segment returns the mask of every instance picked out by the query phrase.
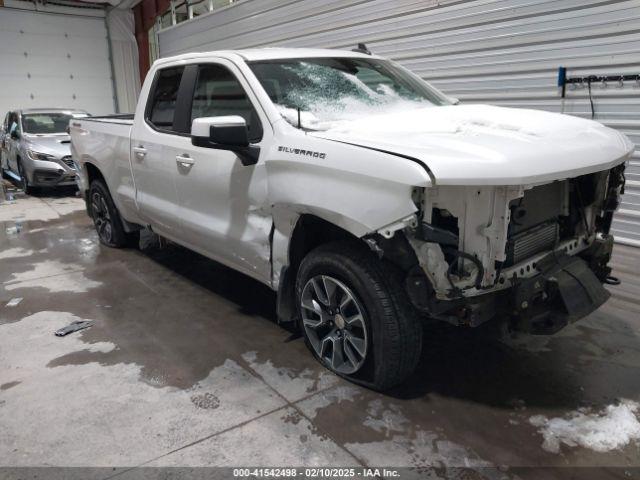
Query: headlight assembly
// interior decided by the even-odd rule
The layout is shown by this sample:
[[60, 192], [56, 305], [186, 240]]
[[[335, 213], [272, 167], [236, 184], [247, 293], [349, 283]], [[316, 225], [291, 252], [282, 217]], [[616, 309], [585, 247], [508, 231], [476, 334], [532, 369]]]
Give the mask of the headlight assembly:
[[30, 158], [34, 160], [42, 160], [49, 161], [54, 159], [55, 157], [52, 155], [28, 149], [27, 153]]

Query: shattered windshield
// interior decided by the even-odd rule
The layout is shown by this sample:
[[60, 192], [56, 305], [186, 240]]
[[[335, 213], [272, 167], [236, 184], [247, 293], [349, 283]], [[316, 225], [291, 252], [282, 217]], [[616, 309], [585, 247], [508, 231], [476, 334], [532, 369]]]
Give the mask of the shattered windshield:
[[445, 96], [408, 71], [384, 60], [355, 58], [310, 58], [306, 59], [284, 59], [249, 62], [250, 67], [283, 117], [297, 127], [299, 119], [301, 127], [316, 130], [327, 130], [340, 122], [354, 120], [366, 116], [450, 104]]

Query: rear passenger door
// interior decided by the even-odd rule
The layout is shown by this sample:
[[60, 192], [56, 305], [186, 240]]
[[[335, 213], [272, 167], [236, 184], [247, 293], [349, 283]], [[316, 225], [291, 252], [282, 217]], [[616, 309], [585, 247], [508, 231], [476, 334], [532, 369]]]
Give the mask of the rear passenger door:
[[[168, 162], [173, 162], [174, 174], [182, 224], [181, 235], [187, 246], [264, 282], [270, 281], [270, 245], [269, 238], [272, 222], [271, 217], [263, 207], [266, 201], [267, 186], [265, 166], [261, 160], [255, 165], [244, 166], [235, 153], [229, 151], [193, 146], [190, 137], [179, 137], [166, 152]], [[217, 62], [188, 66], [188, 74], [193, 80], [191, 88], [184, 91], [190, 108], [183, 127], [190, 130], [194, 118], [236, 115], [242, 116], [248, 124], [251, 144], [261, 145], [272, 136], [271, 126], [244, 78], [233, 63], [220, 58]]]
[[175, 122], [178, 103], [178, 96], [183, 79], [185, 66], [175, 66], [157, 70], [150, 89], [143, 117], [136, 116], [131, 135], [130, 156], [131, 166], [136, 188], [136, 200], [140, 216], [159, 233], [173, 240], [180, 226], [177, 198], [174, 182], [175, 164], [166, 153], [170, 145], [187, 133], [178, 129]]

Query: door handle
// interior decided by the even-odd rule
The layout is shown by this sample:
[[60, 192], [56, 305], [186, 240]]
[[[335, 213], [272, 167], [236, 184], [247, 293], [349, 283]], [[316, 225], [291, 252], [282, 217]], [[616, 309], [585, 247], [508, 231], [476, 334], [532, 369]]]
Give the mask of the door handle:
[[139, 160], [143, 160], [147, 153], [147, 150], [142, 146], [136, 146], [138, 147], [133, 147], [132, 150], [134, 153], [135, 157]]
[[178, 165], [183, 167], [186, 168], [191, 166], [195, 164], [195, 161], [187, 155], [186, 154], [184, 155], [180, 155], [176, 156], [176, 161]]

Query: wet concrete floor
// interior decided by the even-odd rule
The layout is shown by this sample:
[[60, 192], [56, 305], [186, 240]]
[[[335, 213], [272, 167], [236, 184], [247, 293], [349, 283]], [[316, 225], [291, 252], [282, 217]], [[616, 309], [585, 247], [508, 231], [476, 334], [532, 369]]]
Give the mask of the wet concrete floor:
[[[67, 467], [122, 467], [118, 471], [104, 470], [95, 478], [132, 475], [141, 467], [258, 466], [407, 466], [415, 478], [638, 478], [640, 456], [637, 408], [640, 397], [640, 347], [639, 250], [617, 245], [614, 266], [624, 284], [611, 288], [613, 298], [597, 312], [552, 337], [513, 336], [490, 327], [471, 331], [440, 325], [425, 325], [425, 346], [417, 373], [404, 385], [383, 395], [341, 381], [315, 363], [299, 336], [275, 322], [275, 294], [259, 283], [179, 247], [114, 250], [100, 245], [80, 198], [48, 192], [29, 198], [10, 189], [11, 200], [0, 203], [0, 465], [6, 467], [54, 466]], [[59, 339], [52, 332], [76, 320], [93, 320], [93, 327]]]

